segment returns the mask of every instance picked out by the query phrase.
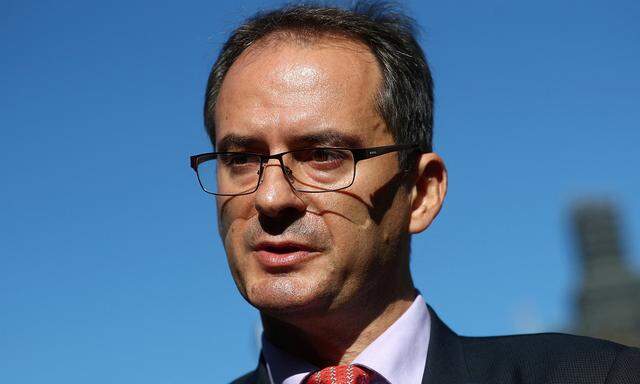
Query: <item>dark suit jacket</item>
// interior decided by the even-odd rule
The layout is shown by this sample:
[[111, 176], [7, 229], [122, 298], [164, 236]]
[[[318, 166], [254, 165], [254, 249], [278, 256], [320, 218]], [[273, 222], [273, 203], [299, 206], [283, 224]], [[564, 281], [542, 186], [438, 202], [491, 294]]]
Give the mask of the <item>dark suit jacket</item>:
[[[611, 384], [640, 384], [640, 350], [607, 341], [584, 337], [553, 333], [491, 337], [463, 337], [456, 334], [439, 319], [431, 307], [429, 307], [432, 322], [427, 361], [422, 384], [505, 384], [509, 383], [536, 384], [572, 384], [576, 383]], [[262, 357], [255, 370], [235, 380], [231, 384], [269, 384], [265, 363]]]

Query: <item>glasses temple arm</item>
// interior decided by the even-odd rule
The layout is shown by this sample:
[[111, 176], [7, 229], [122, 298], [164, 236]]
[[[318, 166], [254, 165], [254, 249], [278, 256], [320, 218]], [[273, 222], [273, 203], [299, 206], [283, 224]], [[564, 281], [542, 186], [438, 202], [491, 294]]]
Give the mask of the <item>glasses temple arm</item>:
[[366, 148], [361, 148], [351, 149], [354, 156], [354, 160], [357, 161], [371, 158], [383, 155], [389, 153], [409, 149], [419, 149], [419, 144], [401, 144], [400, 145], [382, 146], [378, 147]]

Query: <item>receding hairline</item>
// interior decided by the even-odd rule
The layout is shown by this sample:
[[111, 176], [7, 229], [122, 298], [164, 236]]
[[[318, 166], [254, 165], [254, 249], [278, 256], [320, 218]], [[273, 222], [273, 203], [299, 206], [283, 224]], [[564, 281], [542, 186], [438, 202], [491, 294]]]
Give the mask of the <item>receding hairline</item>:
[[[316, 47], [323, 47], [345, 49], [354, 53], [365, 63], [373, 65], [376, 83], [372, 89], [371, 100], [373, 110], [384, 120], [381, 107], [381, 99], [384, 86], [384, 78], [382, 65], [371, 48], [361, 39], [357, 36], [339, 31], [324, 31], [312, 30], [304, 31], [297, 28], [287, 28], [273, 31], [255, 41], [241, 52], [229, 67], [220, 85], [220, 91], [216, 97], [219, 99], [229, 74], [238, 70], [238, 66], [250, 65], [254, 60], [258, 60], [264, 51], [289, 46], [298, 46], [302, 49], [312, 49]], [[218, 99], [214, 104], [214, 120], [217, 113]]]
[[357, 35], [340, 31], [326, 30], [314, 30], [310, 28], [283, 28], [271, 32], [260, 38], [244, 49], [240, 55], [235, 59], [229, 70], [237, 62], [241, 60], [246, 60], [247, 56], [258, 54], [265, 49], [272, 49], [287, 45], [298, 45], [303, 48], [322, 47], [332, 47], [341, 48], [353, 51], [357, 53], [365, 53], [365, 56], [369, 56], [376, 65], [380, 73], [382, 73], [381, 65], [373, 51], [366, 43], [366, 42]]

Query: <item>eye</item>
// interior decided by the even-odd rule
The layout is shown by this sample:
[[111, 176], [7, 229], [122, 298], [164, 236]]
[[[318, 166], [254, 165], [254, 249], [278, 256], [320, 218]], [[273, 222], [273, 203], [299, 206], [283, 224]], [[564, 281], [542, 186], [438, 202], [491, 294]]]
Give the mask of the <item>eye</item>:
[[229, 158], [229, 164], [234, 165], [240, 165], [248, 163], [248, 156], [243, 154], [239, 155], [235, 155]]
[[223, 165], [230, 167], [234, 167], [251, 166], [259, 163], [259, 157], [255, 155], [242, 153], [231, 153], [220, 156], [220, 159]]
[[338, 161], [344, 159], [344, 155], [340, 152], [342, 151], [327, 149], [320, 148], [318, 149], [311, 150], [310, 155], [310, 160], [319, 163]]
[[340, 169], [347, 164], [350, 157], [350, 152], [341, 149], [329, 148], [314, 148], [298, 152], [295, 156], [297, 161], [309, 169], [326, 172], [332, 171]]

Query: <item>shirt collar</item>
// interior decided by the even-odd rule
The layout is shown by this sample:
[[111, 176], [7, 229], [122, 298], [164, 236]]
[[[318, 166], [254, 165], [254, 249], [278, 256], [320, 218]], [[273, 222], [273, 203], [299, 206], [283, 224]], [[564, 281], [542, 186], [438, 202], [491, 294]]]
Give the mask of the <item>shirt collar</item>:
[[425, 367], [430, 334], [430, 316], [426, 304], [421, 295], [417, 295], [411, 306], [394, 323], [359, 354], [352, 364], [357, 364], [370, 368], [383, 377], [390, 383], [417, 384], [421, 383]]
[[304, 360], [292, 355], [270, 343], [266, 338], [263, 332], [262, 339], [262, 354], [265, 360], [267, 370], [271, 384], [300, 384], [305, 377], [310, 373], [318, 370], [318, 367]]
[[[352, 363], [366, 367], [374, 371], [392, 384], [420, 384], [425, 367], [430, 334], [431, 322], [429, 312], [422, 297], [419, 293], [409, 308], [386, 330], [359, 354]], [[272, 384], [300, 384], [305, 377], [319, 368], [274, 346], [262, 335], [262, 352], [265, 359], [268, 373]]]

